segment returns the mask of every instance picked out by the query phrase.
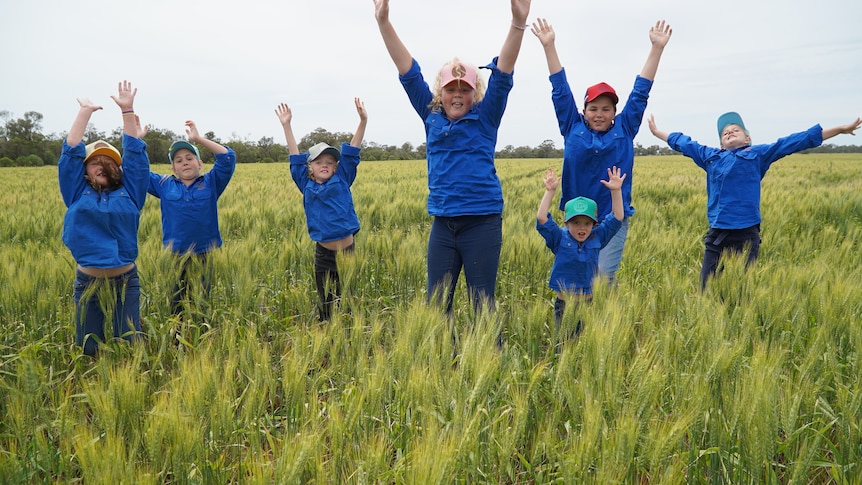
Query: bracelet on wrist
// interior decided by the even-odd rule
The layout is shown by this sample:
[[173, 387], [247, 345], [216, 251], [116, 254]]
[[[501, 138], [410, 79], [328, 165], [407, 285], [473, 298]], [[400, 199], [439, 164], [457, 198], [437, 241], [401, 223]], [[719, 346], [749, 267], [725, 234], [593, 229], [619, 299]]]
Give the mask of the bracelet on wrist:
[[512, 27], [513, 27], [520, 30], [526, 30], [527, 26], [528, 25], [522, 26], [518, 25], [513, 22], [511, 23]]

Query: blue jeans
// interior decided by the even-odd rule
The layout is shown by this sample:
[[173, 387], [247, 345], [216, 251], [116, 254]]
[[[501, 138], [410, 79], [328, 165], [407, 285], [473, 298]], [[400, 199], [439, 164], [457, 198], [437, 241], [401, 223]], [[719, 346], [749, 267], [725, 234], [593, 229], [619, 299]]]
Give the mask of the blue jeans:
[[629, 217], [625, 217], [619, 230], [606, 246], [601, 250], [599, 255], [598, 270], [599, 275], [607, 278], [610, 284], [615, 283], [615, 274], [619, 269], [626, 240], [629, 223]]
[[427, 251], [428, 301], [445, 308], [448, 315], [452, 313], [454, 292], [462, 267], [464, 271], [467, 287], [474, 310], [478, 310], [486, 303], [490, 309], [494, 307], [495, 289], [502, 244], [502, 216], [498, 214], [489, 215], [446, 217], [435, 217], [431, 229]]
[[107, 316], [112, 317], [113, 337], [133, 341], [140, 338], [141, 330], [140, 307], [140, 286], [137, 268], [133, 268], [127, 272], [116, 277], [102, 278], [91, 276], [77, 270], [74, 286], [74, 299], [76, 306], [76, 344], [83, 347], [84, 354], [92, 356], [96, 354], [99, 344], [105, 341], [104, 323]]

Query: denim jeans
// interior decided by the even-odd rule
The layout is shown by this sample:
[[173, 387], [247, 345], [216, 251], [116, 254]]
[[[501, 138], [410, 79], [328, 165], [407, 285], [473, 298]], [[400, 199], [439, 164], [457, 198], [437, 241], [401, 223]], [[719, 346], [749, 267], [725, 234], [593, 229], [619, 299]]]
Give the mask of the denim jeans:
[[619, 269], [627, 236], [629, 224], [629, 217], [625, 217], [619, 230], [604, 248], [600, 252], [599, 256], [598, 269], [599, 275], [608, 279], [609, 284], [615, 283], [615, 274]]
[[431, 229], [427, 252], [428, 302], [445, 308], [447, 315], [452, 313], [454, 292], [463, 267], [470, 300], [477, 312], [486, 303], [490, 309], [494, 307], [495, 289], [502, 244], [502, 216], [498, 214], [489, 215], [446, 217], [435, 217]]
[[133, 268], [127, 272], [116, 277], [102, 278], [91, 276], [77, 270], [74, 286], [74, 299], [76, 306], [76, 345], [83, 347], [84, 354], [92, 356], [96, 354], [99, 344], [105, 341], [104, 325], [107, 316], [112, 320], [113, 337], [133, 341], [141, 338], [140, 299], [140, 286], [137, 268]]
[[746, 249], [748, 251], [745, 265], [746, 269], [758, 258], [761, 241], [760, 232], [760, 224], [742, 229], [718, 229], [710, 228], [704, 238], [705, 251], [700, 276], [702, 290], [706, 288], [707, 280], [719, 271], [719, 262], [722, 254], [726, 252], [742, 254]]

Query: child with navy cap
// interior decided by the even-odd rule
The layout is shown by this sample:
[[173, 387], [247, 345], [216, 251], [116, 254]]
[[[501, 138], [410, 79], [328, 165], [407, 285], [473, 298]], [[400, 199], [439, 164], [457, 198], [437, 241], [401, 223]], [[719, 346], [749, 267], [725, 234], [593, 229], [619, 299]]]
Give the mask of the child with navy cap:
[[[565, 202], [565, 225], [561, 228], [554, 222], [549, 211], [554, 196], [561, 179], [555, 176], [553, 169], [548, 169], [543, 176], [545, 191], [538, 208], [536, 228], [545, 240], [546, 245], [555, 255], [548, 286], [557, 292], [554, 308], [555, 324], [559, 331], [567, 299], [577, 302], [591, 301], [592, 295], [592, 284], [597, 271], [600, 250], [604, 248], [621, 227], [624, 216], [622, 193], [621, 188], [626, 177], [616, 166], [607, 169], [608, 180], [599, 180], [610, 192], [612, 203], [612, 211], [599, 222], [596, 202], [589, 198], [580, 196]], [[577, 322], [576, 333], [580, 332], [581, 322]]]
[[360, 162], [360, 150], [367, 123], [367, 113], [364, 105], [359, 98], [353, 98], [360, 121], [350, 143], [342, 143], [341, 151], [324, 143], [315, 144], [305, 153], [300, 153], [291, 125], [292, 112], [287, 104], [281, 103], [275, 111], [282, 125], [290, 156], [290, 169], [293, 180], [302, 194], [309, 236], [315, 243], [314, 268], [318, 299], [319, 321], [327, 321], [331, 319], [333, 307], [342, 294], [336, 259], [338, 252], [350, 254], [354, 253], [354, 235], [361, 229], [352, 198], [351, 187], [357, 176], [357, 167]]
[[64, 218], [62, 240], [71, 253], [77, 265], [74, 285], [74, 298], [76, 310], [76, 344], [81, 347], [85, 355], [94, 356], [105, 339], [104, 324], [109, 317], [112, 321], [113, 337], [133, 341], [141, 339], [140, 282], [136, 266], [140, 212], [145, 203], [149, 165], [145, 142], [141, 138], [140, 124], [133, 107], [137, 90], [127, 80], [118, 84], [118, 95], [112, 98], [121, 110], [123, 120], [122, 153], [102, 139], [84, 146], [83, 139], [91, 114], [103, 108], [86, 99], [78, 98], [80, 109], [63, 143], [58, 165], [59, 188], [67, 210]]
[[862, 117], [848, 124], [825, 129], [818, 124], [803, 132], [795, 133], [769, 144], [752, 145], [750, 136], [739, 114], [735, 112], [728, 112], [718, 117], [717, 126], [721, 148], [714, 148], [702, 145], [680, 132], [668, 133], [658, 129], [652, 114], [647, 121], [653, 135], [666, 142], [673, 149], [692, 159], [707, 174], [707, 214], [709, 229], [704, 239], [705, 249], [700, 277], [701, 289], [705, 289], [708, 278], [715, 274], [722, 253], [748, 251], [746, 267], [758, 258], [761, 241], [760, 234], [761, 215], [760, 210], [761, 181], [773, 162], [794, 153], [819, 146], [826, 140], [840, 134], [854, 134], [862, 122]]
[[[171, 310], [173, 315], [181, 314], [184, 302], [195, 300], [190, 281], [199, 279], [203, 290], [202, 297], [207, 298], [210, 292], [212, 276], [212, 261], [208, 256], [212, 250], [222, 246], [218, 216], [218, 201], [234, 174], [236, 163], [236, 154], [232, 149], [201, 136], [194, 121], [188, 119], [185, 123], [188, 141], [182, 140], [175, 141], [171, 146], [168, 153], [172, 171], [171, 176], [150, 172], [148, 193], [160, 199], [163, 245], [172, 252], [180, 268], [180, 274], [171, 294]], [[198, 148], [192, 143], [201, 144], [215, 156], [215, 163], [212, 169], [201, 175], [203, 165]]]
[[648, 30], [651, 47], [644, 65], [622, 110], [617, 114], [618, 95], [611, 86], [603, 82], [590, 86], [586, 91], [582, 113], [578, 111], [577, 105], [555, 47], [555, 32], [546, 19], [539, 19], [532, 26], [532, 31], [544, 48], [552, 86], [552, 98], [560, 130], [565, 142], [560, 205], [578, 195], [588, 196], [596, 201], [600, 218], [610, 213], [612, 202], [610, 194], [602, 189], [599, 182], [610, 167], [616, 166], [629, 175], [622, 188], [625, 217], [621, 228], [600, 254], [598, 266], [599, 273], [614, 282], [621, 261], [628, 230], [628, 221], [635, 211], [632, 202], [632, 174], [634, 159], [634, 138], [639, 130], [662, 53], [672, 34], [671, 27], [661, 20]]

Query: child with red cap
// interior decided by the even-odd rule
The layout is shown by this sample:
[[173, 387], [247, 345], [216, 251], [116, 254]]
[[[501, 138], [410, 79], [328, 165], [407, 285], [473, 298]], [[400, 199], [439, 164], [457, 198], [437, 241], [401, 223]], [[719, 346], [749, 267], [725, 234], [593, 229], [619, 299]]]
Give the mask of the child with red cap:
[[[555, 32], [546, 19], [539, 19], [532, 26], [532, 31], [544, 48], [552, 86], [552, 98], [561, 133], [564, 137], [564, 159], [562, 173], [560, 208], [567, 201], [579, 195], [585, 195], [596, 201], [600, 218], [611, 212], [611, 195], [601, 187], [600, 181], [610, 167], [617, 166], [625, 173], [632, 175], [634, 157], [634, 139], [639, 130], [662, 53], [672, 34], [671, 27], [661, 20], [648, 30], [651, 48], [640, 75], [636, 76], [634, 87], [622, 111], [617, 115], [618, 96], [611, 86], [602, 82], [589, 87], [585, 94], [583, 111], [579, 112], [555, 47]], [[632, 205], [632, 176], [628, 177], [622, 188], [625, 217], [621, 228], [611, 242], [600, 252], [598, 272], [613, 283], [620, 264], [627, 235], [629, 218], [636, 211]]]
[[149, 169], [149, 162], [140, 124], [133, 107], [136, 91], [127, 80], [118, 84], [118, 95], [112, 98], [122, 112], [123, 126], [122, 153], [102, 139], [84, 146], [83, 137], [92, 114], [103, 108], [86, 99], [78, 98], [80, 109], [63, 144], [58, 166], [60, 192], [67, 209], [64, 219], [62, 238], [77, 264], [74, 286], [74, 298], [76, 309], [76, 344], [82, 348], [85, 355], [94, 356], [105, 339], [104, 324], [106, 319], [111, 318], [113, 337], [133, 341], [140, 339], [142, 331], [140, 313], [140, 283], [135, 262], [138, 255], [138, 230], [141, 210], [145, 204]]
[[[168, 157], [171, 164], [172, 176], [150, 172], [148, 193], [160, 200], [161, 217], [164, 247], [170, 249], [180, 269], [180, 274], [171, 294], [171, 313], [178, 316], [183, 308], [183, 303], [195, 300], [190, 281], [196, 279], [200, 281], [204, 299], [209, 295], [212, 277], [212, 260], [208, 256], [212, 250], [222, 245], [218, 217], [218, 200], [231, 180], [236, 164], [236, 154], [232, 149], [200, 135], [194, 121], [188, 119], [185, 123], [188, 141], [178, 139], [169, 148]], [[214, 155], [215, 161], [213, 168], [204, 174], [200, 174], [204, 166], [195, 143], [202, 145]], [[204, 310], [197, 307], [199, 314]]]
[[496, 172], [494, 161], [498, 130], [513, 83], [513, 70], [520, 50], [531, 0], [511, 0], [512, 21], [498, 57], [482, 68], [491, 70], [487, 90], [475, 67], [454, 59], [440, 70], [433, 87], [429, 87], [418, 64], [399, 38], [389, 18], [389, 0], [374, 0], [376, 20], [386, 48], [398, 71], [399, 78], [414, 109], [424, 123], [428, 172], [428, 214], [434, 218], [429, 238], [427, 254], [427, 300], [445, 308], [447, 314], [451, 314], [453, 295], [463, 268], [472, 306], [477, 311], [483, 306], [494, 307], [496, 281], [502, 244], [502, 223], [503, 201], [501, 184]]
[[708, 278], [715, 274], [722, 254], [726, 252], [740, 253], [748, 249], [746, 267], [757, 259], [761, 243], [760, 232], [761, 215], [760, 210], [761, 181], [773, 162], [794, 153], [819, 146], [826, 140], [840, 134], [853, 134], [862, 124], [862, 117], [848, 124], [825, 129], [818, 124], [805, 131], [789, 135], [770, 144], [752, 145], [750, 136], [739, 114], [729, 111], [718, 118], [717, 127], [721, 148], [706, 147], [679, 132], [668, 133], [658, 129], [653, 116], [648, 118], [648, 126], [653, 135], [668, 143], [669, 147], [692, 159], [707, 175], [707, 214], [709, 229], [704, 239], [705, 249], [700, 277], [701, 289], [705, 289]]
[[360, 121], [350, 143], [342, 143], [341, 151], [324, 143], [319, 143], [309, 148], [308, 153], [300, 153], [291, 125], [292, 112], [287, 104], [281, 103], [275, 111], [282, 125], [290, 157], [290, 170], [292, 178], [302, 194], [309, 236], [315, 243], [314, 265], [315, 279], [319, 302], [319, 321], [330, 321], [334, 306], [341, 296], [341, 288], [337, 265], [337, 253], [353, 254], [354, 250], [354, 235], [360, 231], [360, 225], [354, 206], [351, 189], [357, 175], [357, 168], [360, 162], [360, 151], [367, 123], [367, 113], [364, 105], [359, 98], [353, 98]]
[[[599, 181], [608, 189], [612, 202], [612, 212], [598, 219], [596, 202], [588, 197], [580, 196], [565, 202], [565, 227], [559, 227], [554, 221], [549, 211], [553, 198], [560, 183], [560, 178], [555, 176], [553, 169], [548, 169], [545, 173], [543, 179], [545, 191], [538, 208], [536, 228], [545, 240], [546, 245], [555, 255], [548, 286], [557, 292], [554, 308], [554, 313], [556, 328], [559, 333], [567, 299], [577, 303], [590, 301], [592, 297], [592, 287], [597, 268], [600, 250], [605, 247], [619, 230], [624, 218], [624, 212], [621, 189], [626, 176], [617, 166], [607, 169], [608, 180]], [[582, 323], [578, 321], [574, 334], [580, 333]]]

